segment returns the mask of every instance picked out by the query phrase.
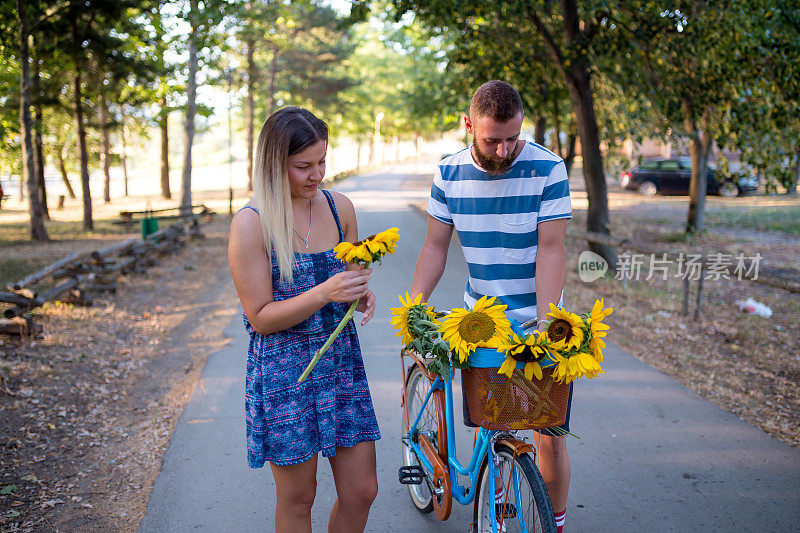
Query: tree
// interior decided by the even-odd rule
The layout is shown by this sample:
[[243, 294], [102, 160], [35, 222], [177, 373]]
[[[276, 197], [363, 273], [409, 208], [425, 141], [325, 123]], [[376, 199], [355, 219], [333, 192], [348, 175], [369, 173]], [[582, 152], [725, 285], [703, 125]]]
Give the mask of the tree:
[[629, 92], [643, 92], [664, 119], [664, 125], [688, 140], [692, 165], [689, 206], [686, 227], [687, 234], [703, 231], [709, 153], [715, 142], [715, 132], [720, 131], [728, 111], [735, 102], [737, 88], [747, 86], [735, 57], [747, 37], [739, 31], [740, 18], [747, 15], [729, 9], [728, 3], [721, 0], [698, 3], [691, 0], [676, 0], [669, 11], [656, 2], [641, 3], [636, 10], [620, 10], [619, 16], [607, 18], [609, 40], [620, 53], [618, 60], [623, 66], [615, 80]]
[[331, 116], [341, 110], [342, 100], [339, 95], [354, 83], [351, 74], [342, 67], [354, 48], [350, 30], [332, 8], [310, 0], [289, 2], [255, 2], [246, 1], [239, 3], [236, 17], [231, 20], [238, 29], [237, 37], [247, 94], [245, 103], [246, 139], [248, 154], [248, 189], [252, 189], [252, 159], [256, 117], [262, 120], [273, 113], [279, 105], [301, 105], [312, 109], [322, 115]]
[[740, 53], [734, 56], [746, 82], [737, 89], [733, 104], [726, 116], [722, 136], [722, 143], [742, 152], [742, 160], [758, 170], [765, 179], [767, 190], [775, 190], [777, 185], [785, 187], [787, 194], [797, 194], [797, 186], [800, 179], [800, 38], [800, 12], [793, 3], [785, 0], [769, 1], [752, 0], [734, 5], [737, 10], [745, 11], [747, 15], [738, 21], [737, 32], [747, 38], [739, 38]]
[[35, 9], [39, 7], [16, 0], [16, 17], [18, 34], [20, 73], [20, 111], [19, 116], [22, 147], [23, 168], [28, 190], [31, 238], [40, 241], [48, 240], [48, 235], [44, 224], [42, 207], [36, 179], [34, 160], [34, 148], [32, 136], [33, 123], [31, 113], [31, 98], [30, 49], [29, 45], [32, 29], [38, 21], [37, 17], [42, 14]]
[[[406, 12], [413, 12], [417, 20], [429, 27], [447, 27], [457, 32], [470, 31], [474, 24], [478, 24], [490, 17], [494, 17], [516, 35], [529, 36], [530, 40], [541, 39], [542, 47], [548, 52], [550, 68], [559, 74], [569, 93], [576, 122], [583, 158], [583, 173], [588, 197], [587, 230], [609, 235], [609, 215], [606, 183], [592, 88], [593, 65], [589, 46], [601, 27], [604, 14], [592, 9], [580, 10], [576, 0], [561, 0], [558, 6], [546, 0], [534, 0], [506, 3], [482, 1], [464, 2], [452, 0], [421, 1], [413, 0], [392, 0], [399, 18]], [[616, 269], [616, 253], [612, 247], [590, 242], [589, 248], [605, 258], [612, 267]], [[509, 67], [513, 69], [513, 59], [509, 58]], [[536, 33], [530, 31], [531, 26]]]
[[[180, 208], [182, 214], [187, 214], [191, 211], [192, 199], [191, 184], [192, 172], [192, 150], [195, 132], [195, 121], [198, 110], [197, 101], [197, 77], [200, 64], [202, 50], [210, 50], [216, 43], [219, 36], [214, 33], [226, 12], [227, 2], [223, 0], [206, 0], [202, 3], [198, 0], [189, 0], [185, 16], [190, 26], [187, 47], [188, 54], [186, 87], [187, 99], [185, 107], [184, 146], [183, 166], [181, 184], [181, 197]], [[215, 55], [216, 51], [209, 51], [208, 57], [204, 57], [204, 63], [208, 64]]]

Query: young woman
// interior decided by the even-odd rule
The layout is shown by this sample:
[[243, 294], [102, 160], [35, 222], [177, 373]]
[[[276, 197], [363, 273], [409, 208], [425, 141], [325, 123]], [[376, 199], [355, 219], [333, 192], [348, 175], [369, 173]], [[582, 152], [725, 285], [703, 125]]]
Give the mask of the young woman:
[[311, 509], [315, 496], [318, 453], [329, 458], [338, 495], [329, 519], [329, 531], [363, 531], [377, 487], [374, 441], [380, 438], [354, 323], [348, 324], [305, 381], [298, 384], [298, 377], [343, 316], [349, 303], [360, 298], [358, 310], [364, 313], [362, 326], [372, 317], [376, 301], [368, 286], [371, 269], [348, 268], [336, 258], [331, 249], [340, 241], [358, 241], [354, 205], [342, 194], [321, 190], [328, 136], [328, 126], [306, 109], [288, 106], [272, 115], [263, 126], [258, 140], [254, 172], [254, 197], [232, 220], [228, 253], [231, 272], [244, 312], [245, 327], [251, 337], [247, 360], [245, 396], [248, 465], [256, 469], [269, 461], [277, 487], [275, 531], [296, 533], [311, 531]]

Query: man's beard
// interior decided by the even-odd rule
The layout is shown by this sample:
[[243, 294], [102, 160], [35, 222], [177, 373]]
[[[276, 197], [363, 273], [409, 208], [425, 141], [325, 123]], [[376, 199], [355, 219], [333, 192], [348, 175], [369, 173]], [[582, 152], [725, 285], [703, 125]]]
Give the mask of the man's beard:
[[499, 160], [494, 157], [488, 156], [481, 152], [477, 144], [473, 144], [473, 155], [479, 166], [489, 174], [492, 175], [499, 175], [504, 173], [513, 165], [516, 150], [510, 153], [504, 158]]

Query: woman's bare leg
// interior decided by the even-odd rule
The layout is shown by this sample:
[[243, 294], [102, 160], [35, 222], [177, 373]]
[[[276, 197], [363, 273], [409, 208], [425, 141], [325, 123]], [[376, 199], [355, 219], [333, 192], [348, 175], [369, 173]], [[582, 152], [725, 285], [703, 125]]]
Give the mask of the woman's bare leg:
[[279, 533], [311, 533], [311, 511], [316, 491], [316, 475], [318, 458], [316, 454], [312, 459], [298, 465], [282, 466], [270, 463], [276, 484], [276, 498], [275, 531]]
[[361, 533], [365, 529], [370, 507], [377, 494], [378, 487], [377, 482], [375, 449], [374, 442], [363, 442], [351, 448], [337, 448], [336, 455], [329, 459], [333, 473], [337, 494], [337, 498], [330, 515], [328, 531], [332, 533]]

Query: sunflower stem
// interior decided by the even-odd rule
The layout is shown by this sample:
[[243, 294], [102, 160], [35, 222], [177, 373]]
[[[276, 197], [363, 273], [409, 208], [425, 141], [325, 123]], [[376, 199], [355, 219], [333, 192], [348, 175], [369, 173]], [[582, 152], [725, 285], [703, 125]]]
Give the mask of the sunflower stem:
[[303, 381], [308, 378], [309, 375], [321, 357], [327, 350], [345, 326], [353, 317], [360, 298], [352, 302], [346, 313], [339, 323], [336, 328], [328, 338], [321, 348], [315, 353], [310, 362], [306, 368], [298, 379], [298, 383]]

